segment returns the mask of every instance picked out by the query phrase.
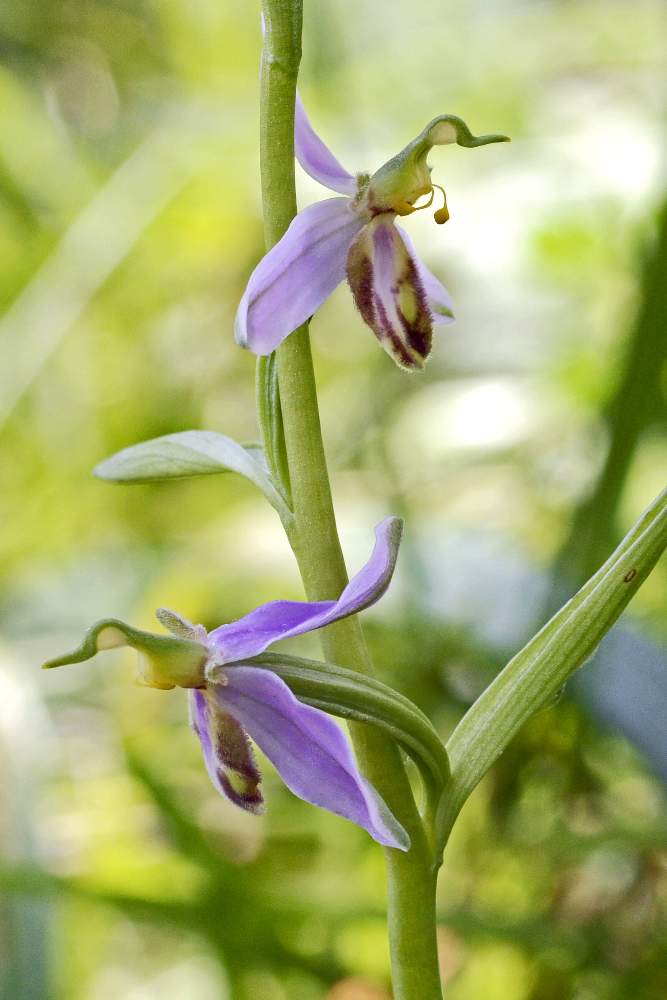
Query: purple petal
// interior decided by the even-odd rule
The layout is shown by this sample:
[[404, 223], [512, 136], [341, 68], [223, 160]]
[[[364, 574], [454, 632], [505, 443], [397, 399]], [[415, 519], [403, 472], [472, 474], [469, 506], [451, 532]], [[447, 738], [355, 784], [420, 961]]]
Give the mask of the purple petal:
[[236, 718], [224, 711], [219, 702], [206, 692], [190, 689], [189, 696], [191, 724], [201, 743], [206, 767], [214, 787], [234, 803], [247, 811], [258, 813], [263, 811], [263, 798], [259, 785], [261, 778], [249, 740]]
[[448, 324], [454, 322], [453, 302], [449, 293], [442, 283], [429, 269], [417, 254], [412, 240], [408, 233], [401, 227], [397, 226], [409, 252], [414, 260], [426, 294], [433, 324]]
[[402, 520], [389, 516], [375, 528], [376, 542], [370, 559], [348, 584], [337, 601], [306, 602], [274, 601], [261, 606], [237, 621], [220, 626], [209, 634], [209, 643], [219, 657], [221, 663], [237, 661], [258, 655], [274, 642], [313, 630], [360, 611], [376, 602], [384, 593], [389, 585], [395, 566], [402, 529]]
[[400, 367], [410, 370], [422, 368], [431, 349], [432, 335], [432, 318], [421, 276], [415, 261], [394, 224], [394, 216], [388, 212], [377, 216], [363, 228], [350, 246], [347, 261], [347, 277], [358, 308], [364, 320], [371, 328], [384, 348]]
[[300, 96], [297, 91], [295, 111], [295, 154], [303, 169], [317, 181], [330, 189], [349, 196], [354, 196], [356, 192], [356, 180], [339, 162], [315, 132], [308, 118]]
[[271, 761], [290, 790], [306, 801], [349, 819], [366, 830], [380, 844], [405, 850], [409, 848], [409, 837], [382, 800], [360, 774], [348, 742], [338, 725], [324, 712], [299, 702], [282, 679], [269, 671], [254, 667], [239, 666], [225, 669], [226, 685], [211, 685], [212, 695], [224, 710], [232, 714]]
[[345, 261], [350, 244], [364, 223], [352, 210], [349, 198], [333, 198], [311, 205], [297, 215], [282, 238], [264, 257], [252, 273], [236, 315], [235, 334], [238, 343], [261, 355], [269, 354], [292, 332], [312, 315], [345, 277]]

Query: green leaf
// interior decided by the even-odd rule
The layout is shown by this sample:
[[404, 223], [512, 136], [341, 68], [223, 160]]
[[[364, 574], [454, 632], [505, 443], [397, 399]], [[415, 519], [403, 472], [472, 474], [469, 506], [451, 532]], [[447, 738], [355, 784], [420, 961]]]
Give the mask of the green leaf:
[[418, 766], [424, 785], [427, 800], [426, 815], [433, 822], [450, 775], [448, 756], [444, 745], [427, 716], [405, 696], [378, 680], [327, 662], [315, 661], [284, 654], [264, 654], [248, 661], [248, 665], [256, 665], [272, 671], [282, 678], [301, 701], [340, 717], [377, 726], [398, 742]]
[[667, 489], [654, 501], [603, 566], [507, 665], [465, 714], [447, 744], [452, 771], [452, 779], [441, 821], [449, 829], [464, 801], [527, 719], [550, 702], [573, 673], [587, 661], [655, 565], [667, 546]]
[[243, 446], [230, 438], [212, 431], [185, 431], [159, 437], [124, 449], [97, 465], [93, 473], [99, 478], [113, 482], [135, 484], [235, 471], [249, 480], [261, 490], [283, 519], [291, 519], [291, 514], [283, 498], [277, 490], [267, 469], [262, 450], [258, 445]]

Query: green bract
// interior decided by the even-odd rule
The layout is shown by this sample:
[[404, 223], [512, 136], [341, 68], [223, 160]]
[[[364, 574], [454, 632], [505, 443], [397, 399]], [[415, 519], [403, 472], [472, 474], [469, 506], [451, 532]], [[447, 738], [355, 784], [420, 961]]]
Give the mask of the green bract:
[[242, 475], [260, 489], [284, 521], [290, 518], [290, 511], [276, 488], [266, 465], [263, 449], [257, 445], [242, 445], [227, 436], [211, 431], [193, 430], [169, 434], [128, 447], [99, 463], [93, 473], [99, 478], [118, 483], [139, 484], [165, 480], [232, 472]]

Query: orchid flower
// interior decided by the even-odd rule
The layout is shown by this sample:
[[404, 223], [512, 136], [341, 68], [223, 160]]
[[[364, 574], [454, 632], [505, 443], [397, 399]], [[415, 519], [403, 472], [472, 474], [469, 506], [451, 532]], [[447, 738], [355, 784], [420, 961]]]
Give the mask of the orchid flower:
[[172, 635], [147, 633], [114, 619], [106, 619], [91, 627], [79, 649], [44, 664], [48, 668], [89, 659], [99, 651], [122, 646], [134, 647], [140, 654], [139, 683], [167, 690], [177, 686], [189, 689], [191, 724], [201, 743], [206, 768], [215, 788], [235, 804], [255, 814], [262, 811], [261, 777], [250, 742], [251, 738], [262, 750], [294, 794], [305, 800], [354, 821], [381, 844], [407, 851], [410, 839], [378, 794], [360, 774], [347, 739], [335, 721], [323, 711], [300, 702], [277, 673], [253, 664], [253, 659], [277, 641], [315, 630], [369, 607], [385, 593], [394, 570], [402, 528], [400, 519], [389, 517], [376, 527], [376, 541], [370, 559], [335, 600], [313, 602], [271, 601], [238, 620], [207, 631], [167, 609], [159, 609], [156, 616]]
[[[508, 140], [502, 135], [473, 136], [463, 121], [454, 115], [442, 115], [432, 120], [414, 140], [373, 174], [351, 175], [339, 162], [311, 127], [301, 100], [297, 94], [295, 120], [295, 154], [301, 165], [311, 177], [343, 197], [331, 198], [305, 208], [294, 219], [282, 239], [265, 255], [252, 274], [236, 314], [235, 331], [237, 341], [261, 356], [271, 353], [291, 332], [308, 320], [346, 276], [361, 316], [396, 363], [406, 370], [422, 369], [431, 349], [433, 325], [453, 322], [452, 304], [448, 291], [417, 256], [408, 234], [394, 223], [397, 216], [405, 216], [432, 204], [436, 187], [445, 196], [443, 188], [431, 182], [431, 171], [425, 159], [433, 146], [455, 143], [468, 148]], [[435, 221], [441, 225], [450, 217], [445, 204], [434, 212]], [[420, 206], [416, 202], [425, 196], [428, 200]]]

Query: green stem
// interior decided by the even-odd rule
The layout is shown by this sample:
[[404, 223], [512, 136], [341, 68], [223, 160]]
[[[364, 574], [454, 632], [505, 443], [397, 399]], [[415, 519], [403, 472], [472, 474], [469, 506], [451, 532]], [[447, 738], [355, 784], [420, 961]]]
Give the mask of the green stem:
[[[385, 852], [388, 882], [388, 918], [395, 1000], [440, 1000], [442, 995], [437, 963], [435, 915], [435, 865], [398, 747], [385, 734], [371, 726], [353, 722], [349, 727], [361, 768], [411, 836], [412, 846], [408, 853], [390, 849]], [[289, 535], [309, 600], [337, 598], [348, 579], [338, 535], [322, 438], [308, 331], [306, 325], [291, 335], [277, 351], [280, 399], [294, 516]], [[302, 0], [263, 0], [265, 31], [261, 79], [261, 167], [266, 243], [269, 248], [281, 238], [296, 212], [293, 145], [295, 92], [301, 51]], [[350, 618], [328, 627], [321, 636], [326, 659], [362, 673], [372, 673], [372, 665], [357, 618]]]

